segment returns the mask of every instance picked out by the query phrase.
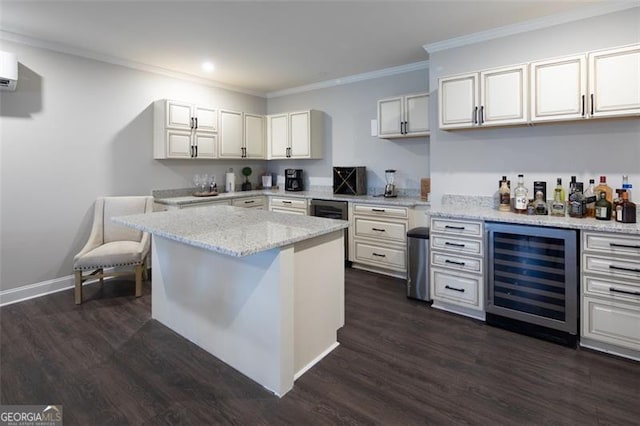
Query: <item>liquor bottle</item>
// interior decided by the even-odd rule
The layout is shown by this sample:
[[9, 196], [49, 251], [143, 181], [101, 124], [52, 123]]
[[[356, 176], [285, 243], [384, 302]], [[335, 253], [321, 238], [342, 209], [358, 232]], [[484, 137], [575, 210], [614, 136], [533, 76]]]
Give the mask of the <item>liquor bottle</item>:
[[[595, 193], [599, 194], [599, 193], [604, 191], [606, 195], [606, 200], [613, 204], [613, 192], [612, 188], [607, 185], [606, 180], [606, 176], [600, 176], [600, 183], [595, 189]], [[614, 216], [615, 214], [615, 209], [613, 212]]]
[[612, 204], [606, 200], [606, 192], [599, 192], [599, 198], [595, 206], [595, 218], [599, 220], [611, 220], [611, 216]]
[[562, 182], [561, 178], [557, 178], [557, 185], [554, 190], [554, 195], [550, 213], [553, 216], [565, 216], [565, 194], [564, 189], [562, 186]]
[[542, 191], [537, 191], [535, 195], [536, 195], [536, 199], [533, 203], [534, 213], [537, 215], [546, 215], [548, 214], [548, 210], [546, 200], [543, 199], [544, 195]]
[[629, 195], [626, 191], [621, 194], [622, 196], [622, 202], [616, 208], [616, 221], [624, 223], [636, 223], [636, 205], [629, 200]]
[[585, 215], [585, 207], [586, 205], [584, 195], [583, 195], [580, 182], [576, 182], [576, 177], [572, 175], [570, 185], [570, 192], [568, 206], [568, 210], [569, 216], [577, 218], [583, 218]]
[[586, 217], [595, 217], [595, 204], [597, 200], [595, 191], [594, 186], [594, 179], [589, 179], [589, 185], [583, 194], [585, 199], [586, 209], [585, 214], [586, 212]]
[[518, 174], [518, 182], [516, 187], [514, 191], [514, 209], [516, 213], [527, 213], [528, 198], [527, 200], [528, 191], [524, 184], [524, 179], [523, 174]]
[[504, 212], [510, 212], [511, 208], [510, 193], [510, 189], [505, 175], [503, 177], [499, 191], [499, 211]]

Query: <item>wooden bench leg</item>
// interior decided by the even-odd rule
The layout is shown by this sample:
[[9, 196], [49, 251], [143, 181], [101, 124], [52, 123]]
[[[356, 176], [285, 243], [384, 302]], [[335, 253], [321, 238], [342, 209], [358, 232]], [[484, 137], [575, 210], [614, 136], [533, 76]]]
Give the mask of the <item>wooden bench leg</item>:
[[75, 304], [79, 305], [80, 304], [82, 303], [82, 271], [75, 271]]
[[140, 264], [135, 267], [135, 297], [140, 297], [142, 293], [142, 276], [143, 272], [144, 264]]

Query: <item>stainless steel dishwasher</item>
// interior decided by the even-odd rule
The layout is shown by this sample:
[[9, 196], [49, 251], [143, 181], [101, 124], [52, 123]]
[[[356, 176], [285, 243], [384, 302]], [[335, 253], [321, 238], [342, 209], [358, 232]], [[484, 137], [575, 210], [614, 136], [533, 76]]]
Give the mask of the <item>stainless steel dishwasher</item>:
[[408, 230], [407, 237], [407, 263], [408, 267], [407, 280], [407, 297], [425, 301], [431, 301], [429, 285], [429, 239], [430, 229], [427, 227], [419, 227]]

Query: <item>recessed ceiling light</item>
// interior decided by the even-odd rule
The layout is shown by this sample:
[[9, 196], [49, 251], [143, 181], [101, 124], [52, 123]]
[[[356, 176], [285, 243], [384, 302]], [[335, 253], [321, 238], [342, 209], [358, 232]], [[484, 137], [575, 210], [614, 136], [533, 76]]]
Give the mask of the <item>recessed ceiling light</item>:
[[207, 72], [211, 72], [214, 71], [215, 67], [213, 63], [207, 61], [202, 64], [202, 69]]

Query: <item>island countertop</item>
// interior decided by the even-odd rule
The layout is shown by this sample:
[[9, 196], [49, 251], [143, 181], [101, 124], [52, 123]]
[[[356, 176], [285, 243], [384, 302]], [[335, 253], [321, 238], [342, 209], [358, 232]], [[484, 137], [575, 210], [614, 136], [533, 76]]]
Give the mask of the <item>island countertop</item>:
[[185, 244], [232, 256], [241, 257], [284, 246], [349, 227], [347, 221], [307, 216], [292, 215], [238, 207], [220, 205], [193, 208], [188, 210], [178, 210], [117, 217], [111, 218], [114, 222], [162, 237], [181, 242]]

